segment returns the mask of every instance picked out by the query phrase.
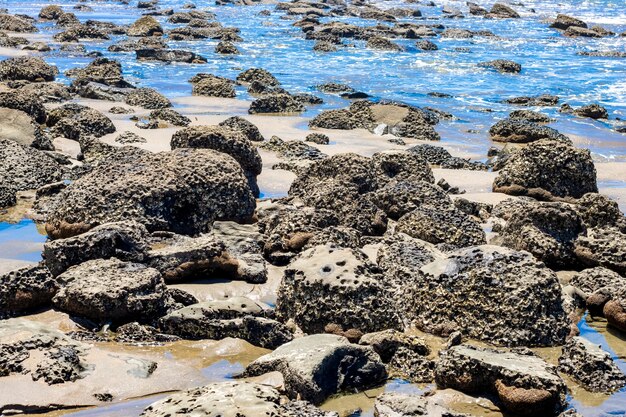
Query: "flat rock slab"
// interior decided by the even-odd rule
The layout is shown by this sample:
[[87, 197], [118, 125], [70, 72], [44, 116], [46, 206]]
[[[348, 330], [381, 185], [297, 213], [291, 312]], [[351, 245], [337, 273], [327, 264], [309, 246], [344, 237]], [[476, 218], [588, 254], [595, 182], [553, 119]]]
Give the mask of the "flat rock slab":
[[273, 352], [254, 361], [246, 369], [244, 376], [257, 376], [268, 372], [277, 371], [282, 372], [285, 382], [285, 391], [290, 398], [301, 398], [315, 404], [319, 404], [332, 394], [350, 389], [355, 390], [367, 388], [383, 381], [388, 376], [379, 356], [371, 348], [350, 344], [346, 338], [328, 334], [318, 334], [300, 338], [281, 346]]

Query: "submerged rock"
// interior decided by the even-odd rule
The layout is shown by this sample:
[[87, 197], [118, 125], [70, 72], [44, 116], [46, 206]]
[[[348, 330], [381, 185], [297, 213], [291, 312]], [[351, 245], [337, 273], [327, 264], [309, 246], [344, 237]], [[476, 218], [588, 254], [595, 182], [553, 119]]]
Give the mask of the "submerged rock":
[[292, 399], [301, 398], [316, 404], [322, 403], [326, 398], [333, 394], [344, 391], [362, 390], [378, 384], [385, 379], [387, 375], [385, 369], [378, 356], [371, 348], [350, 344], [346, 338], [339, 336], [324, 334], [301, 337], [281, 346], [273, 352], [254, 361], [246, 367], [244, 376], [257, 376], [268, 372], [277, 371], [283, 373], [286, 395]]
[[565, 143], [545, 140], [541, 140], [530, 144], [511, 155], [504, 168], [500, 170], [498, 176], [493, 183], [493, 191], [514, 195], [526, 195], [544, 200], [580, 198], [585, 194], [591, 192], [597, 192], [596, 171], [589, 150], [579, 149]]
[[442, 353], [436, 368], [436, 380], [438, 388], [451, 388], [466, 392], [486, 392], [496, 395], [505, 410], [519, 415], [532, 416], [538, 415], [553, 416], [558, 414], [565, 405], [566, 386], [553, 367], [532, 354], [520, 354], [462, 345], [453, 347]]
[[278, 292], [277, 315], [282, 320], [292, 319], [306, 333], [321, 333], [328, 324], [339, 324], [344, 330], [356, 329], [362, 332], [370, 332], [393, 328], [400, 328], [400, 321], [392, 304], [391, 295], [383, 285], [379, 269], [367, 259], [366, 255], [357, 250], [336, 248], [331, 245], [320, 245], [305, 251], [289, 265]]
[[478, 64], [479, 67], [491, 68], [496, 70], [501, 73], [520, 73], [522, 69], [521, 64], [509, 60], [499, 59], [494, 61], [483, 62]]

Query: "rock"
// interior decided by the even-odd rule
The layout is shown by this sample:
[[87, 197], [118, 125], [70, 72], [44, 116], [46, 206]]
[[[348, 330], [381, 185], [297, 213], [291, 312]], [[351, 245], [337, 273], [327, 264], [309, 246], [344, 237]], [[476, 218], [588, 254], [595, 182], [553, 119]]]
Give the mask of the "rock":
[[73, 97], [69, 87], [63, 84], [56, 82], [43, 82], [41, 83], [29, 83], [23, 86], [18, 89], [19, 92], [35, 96], [45, 103], [56, 102], [61, 102], [69, 100]]
[[579, 198], [589, 192], [597, 192], [596, 173], [594, 165], [588, 150], [575, 148], [565, 143], [545, 140], [541, 140], [530, 144], [511, 155], [504, 168], [500, 170], [498, 176], [494, 182], [493, 191], [514, 195], [525, 195], [544, 200]]
[[611, 393], [620, 389], [626, 386], [626, 376], [613, 361], [610, 354], [597, 345], [581, 337], [573, 337], [564, 345], [562, 354], [559, 359], [559, 371], [567, 374], [571, 376], [587, 390], [593, 392]]
[[521, 72], [522, 66], [515, 62], [508, 60], [501, 59], [497, 59], [492, 61], [484, 62], [478, 64], [479, 67], [492, 68], [496, 70], [501, 73], [517, 73]]
[[51, 128], [54, 135], [60, 136], [79, 141], [87, 137], [94, 137], [98, 138], [117, 131], [114, 124], [107, 116], [92, 108], [78, 104], [73, 103], [69, 103], [54, 109], [49, 112], [46, 124]]
[[[164, 153], [151, 153], [137, 149], [122, 148], [117, 150], [111, 150], [111, 155], [103, 160], [88, 173], [75, 181], [59, 194], [49, 218], [46, 228], [52, 238], [67, 237], [77, 234], [75, 230], [84, 231], [103, 223], [134, 219], [145, 225], [150, 231], [167, 230], [183, 234], [196, 234], [207, 231], [215, 219], [244, 221], [250, 219], [254, 211], [255, 201], [246, 179], [238, 163], [228, 155], [207, 149], [178, 149]], [[159, 168], [159, 177], [154, 177], [155, 167]]]
[[248, 113], [252, 114], [265, 113], [300, 113], [306, 109], [301, 102], [297, 100], [292, 96], [287, 94], [275, 94], [259, 98], [258, 98], [251, 103]]
[[498, 142], [523, 143], [535, 142], [542, 139], [562, 142], [567, 144], [571, 144], [571, 140], [566, 136], [560, 133], [555, 129], [545, 126], [540, 125], [531, 121], [515, 119], [503, 119], [491, 127], [489, 131], [491, 139]]
[[330, 141], [329, 137], [326, 135], [319, 133], [311, 133], [306, 136], [305, 141], [323, 145], [328, 145]]
[[185, 127], [191, 124], [191, 119], [183, 115], [172, 109], [168, 108], [161, 109], [157, 109], [152, 111], [149, 116], [150, 119], [162, 120], [174, 126], [180, 126]]
[[288, 266], [278, 292], [277, 315], [282, 320], [292, 319], [306, 333], [322, 333], [327, 324], [339, 324], [346, 329], [357, 329], [363, 332], [370, 332], [400, 327], [399, 320], [391, 301], [390, 294], [382, 284], [380, 270], [359, 250], [335, 248], [331, 245], [320, 245], [305, 251]]
[[225, 300], [215, 300], [191, 305], [175, 311], [160, 319], [160, 326], [165, 332], [192, 339], [208, 339], [219, 340], [229, 337], [242, 339], [254, 344], [265, 348], [274, 349], [292, 340], [293, 336], [286, 326], [268, 318], [270, 309], [267, 305], [251, 300], [245, 297], [232, 297]]
[[197, 81], [199, 82], [193, 84], [192, 94], [195, 95], [230, 98], [235, 98], [236, 94], [233, 81], [220, 77], [208, 77]]
[[616, 271], [622, 273], [626, 273], [626, 260], [623, 255], [626, 248], [626, 232], [614, 226], [607, 226], [587, 229], [587, 233], [580, 235], [574, 243], [574, 252], [580, 261], [587, 266], [602, 266]]
[[5, 183], [0, 183], [0, 209], [13, 206], [16, 204], [17, 200], [16, 194], [16, 190], [14, 189], [12, 184]]
[[132, 106], [140, 106], [149, 109], [161, 109], [171, 107], [171, 101], [155, 90], [150, 88], [138, 88], [131, 91], [126, 98], [125, 103]]
[[512, 212], [504, 228], [500, 234], [503, 245], [518, 250], [528, 251], [551, 268], [570, 268], [578, 263], [574, 251], [574, 242], [584, 230], [582, 222], [576, 211], [568, 205], [563, 203], [538, 203], [525, 205], [522, 209]]
[[76, 78], [72, 85], [76, 89], [91, 82], [108, 86], [122, 88], [131, 88], [134, 86], [124, 79], [121, 64], [117, 61], [106, 58], [97, 58], [84, 68], [76, 68], [66, 72], [66, 76]]
[[25, 80], [31, 82], [54, 81], [56, 76], [59, 72], [57, 67], [49, 65], [42, 59], [38, 57], [22, 56], [24, 57], [15, 57], [6, 59], [0, 62], [0, 80], [5, 81]]
[[107, 49], [110, 52], [135, 52], [142, 49], [167, 49], [168, 46], [163, 39], [155, 37], [145, 37], [137, 39], [127, 39], [118, 43], [109, 46]]
[[62, 176], [61, 166], [52, 158], [40, 151], [31, 147], [25, 147], [11, 140], [4, 139], [0, 139], [0, 183], [13, 191], [24, 191], [39, 188], [47, 184], [59, 181]]
[[622, 332], [626, 332], [626, 309], [625, 304], [626, 296], [622, 295], [620, 299], [616, 299], [608, 301], [604, 306], [603, 313], [607, 320], [609, 324]]
[[297, 140], [285, 141], [276, 136], [272, 136], [270, 140], [259, 145], [259, 147], [269, 151], [276, 152], [279, 157], [287, 159], [289, 161], [281, 165], [292, 164], [297, 167], [296, 172], [299, 172], [304, 169], [313, 161], [322, 160], [328, 157], [318, 149], [309, 145], [302, 141]]
[[[8, 313], [25, 312], [48, 306], [57, 290], [57, 284], [48, 270], [44, 265], [39, 264], [34, 266], [28, 266], [0, 275], [0, 317]], [[0, 365], [0, 375], [3, 373]]]
[[39, 126], [34, 122], [30, 116], [22, 111], [6, 108], [0, 108], [0, 139], [13, 141], [23, 146], [35, 148], [41, 150], [55, 150], [49, 138], [43, 132]]
[[514, 10], [511, 7], [501, 3], [495, 3], [492, 7], [489, 13], [489, 17], [506, 18], [520, 18], [520, 15]]
[[250, 84], [256, 81], [264, 85], [269, 86], [277, 86], [281, 83], [268, 71], [263, 69], [255, 68], [251, 68], [240, 73], [237, 77], [237, 81], [242, 84]]
[[316, 404], [322, 403], [327, 397], [338, 392], [360, 390], [376, 385], [386, 378], [386, 371], [378, 356], [371, 348], [350, 344], [346, 338], [339, 336], [323, 334], [301, 337], [281, 346], [270, 354], [265, 355], [248, 365], [245, 372], [245, 376], [257, 376], [268, 372], [277, 371], [283, 373], [286, 395], [291, 398], [301, 398]]
[[46, 120], [46, 110], [41, 99], [36, 94], [25, 91], [18, 90], [14, 91], [4, 92], [0, 93], [0, 107], [4, 107], [22, 111], [26, 113], [34, 119], [38, 123], [44, 123]]
[[581, 20], [564, 14], [557, 14], [557, 16], [553, 23], [549, 26], [556, 29], [567, 30], [570, 26], [574, 26], [583, 28], [587, 28], [587, 24]]
[[154, 17], [150, 16], [143, 16], [129, 26], [127, 30], [127, 35], [130, 36], [142, 37], [159, 36], [163, 36], [163, 29], [159, 23]]
[[92, 82], [89, 82], [85, 84], [77, 85], [72, 89], [80, 96], [86, 98], [97, 100], [120, 101], [124, 101], [131, 90], [126, 88], [118, 88]]
[[563, 343], [569, 331], [569, 323], [561, 303], [561, 289], [556, 275], [526, 252], [519, 252], [496, 246], [479, 246], [451, 252], [446, 258], [439, 258], [419, 268], [419, 263], [414, 267], [406, 263], [397, 279], [406, 281], [402, 295], [397, 297], [402, 315], [424, 330], [445, 336], [458, 329], [466, 336], [496, 344], [510, 346], [551, 346]]
[[146, 139], [134, 133], [129, 131], [125, 131], [119, 135], [115, 138], [115, 142], [123, 144], [143, 143], [147, 143]]
[[189, 51], [178, 50], [157, 48], [158, 49], [150, 48], [146, 48], [144, 49], [138, 49], [135, 51], [137, 60], [144, 61], [178, 62], [194, 64], [203, 64], [207, 62], [206, 58]]
[[255, 142], [262, 142], [265, 140], [257, 126], [245, 119], [236, 115], [225, 120], [218, 125], [223, 126], [231, 128], [231, 129], [240, 131], [248, 140]]
[[461, 345], [453, 347], [442, 353], [436, 368], [436, 383], [439, 388], [451, 388], [466, 392], [486, 392], [497, 396], [506, 411], [521, 415], [557, 415], [565, 405], [566, 385], [557, 373], [555, 368], [533, 354], [520, 354], [490, 349]]
[[70, 13], [66, 13], [56, 22], [61, 26], [69, 27], [68, 29], [53, 36], [53, 39], [58, 42], [78, 42], [81, 40], [86, 39], [109, 40], [110, 38], [108, 32], [99, 28], [78, 22], [76, 16]]
[[255, 195], [259, 195], [258, 186], [256, 182], [256, 177], [262, 172], [262, 160], [257, 150], [251, 142], [239, 131], [223, 126], [193, 126], [177, 131], [172, 137], [170, 143], [172, 149], [183, 148], [196, 148], [213, 149], [217, 151], [225, 153], [233, 157], [240, 165]]
[[426, 51], [435, 51], [439, 49], [437, 45], [431, 41], [427, 40], [421, 40], [416, 42], [416, 47], [421, 50]]
[[362, 336], [358, 343], [362, 345], [371, 346], [384, 363], [389, 363], [400, 348], [408, 349], [417, 353], [420, 355], [425, 356], [430, 353], [430, 349], [424, 340], [416, 336], [400, 332], [396, 330], [391, 329], [373, 333], [369, 333]]
[[590, 105], [583, 106], [574, 110], [573, 113], [578, 116], [583, 117], [588, 117], [594, 119], [608, 119], [609, 116], [607, 110], [603, 107], [597, 104], [592, 104]]
[[550, 117], [541, 113], [530, 110], [515, 110], [509, 114], [509, 119], [518, 120], [522, 120], [530, 122], [539, 123], [548, 123], [552, 121]]
[[57, 276], [64, 272], [71, 267], [90, 260], [100, 259], [117, 258], [123, 261], [140, 262], [144, 260], [145, 253], [148, 249], [146, 239], [148, 233], [144, 226], [135, 222], [130, 221], [126, 222], [110, 223], [98, 226], [85, 233], [72, 237], [45, 242], [43, 253], [44, 262], [53, 275]]
[[216, 45], [215, 49], [215, 53], [227, 55], [234, 55], [239, 54], [239, 50], [237, 48], [232, 42], [226, 41], [221, 41]]
[[538, 96], [532, 97], [518, 97], [512, 98], [505, 100], [506, 103], [524, 106], [553, 106], [557, 104], [559, 100], [559, 96], [554, 96], [547, 94], [543, 94]]
[[486, 243], [485, 235], [480, 224], [464, 213], [452, 206], [443, 209], [424, 206], [420, 206], [411, 212], [403, 216], [399, 219], [396, 227], [396, 231], [435, 244], [445, 244], [452, 248], [459, 248], [484, 244]]
[[48, 5], [43, 7], [40, 11], [38, 16], [40, 19], [49, 20], [57, 20], [64, 12], [60, 6], [56, 5]]
[[119, 322], [127, 322], [139, 319], [146, 320], [159, 316], [163, 312], [165, 305], [165, 295], [166, 287], [160, 274], [157, 270], [140, 264], [121, 261], [115, 258], [106, 260], [100, 259], [88, 261], [71, 268], [56, 278], [60, 288], [53, 299], [55, 306], [61, 310], [102, 323], [110, 321]]
[[374, 406], [374, 415], [378, 417], [412, 417], [417, 416], [440, 417], [467, 417], [470, 415], [454, 412], [447, 408], [436, 400], [432, 400], [426, 395], [422, 396], [400, 392], [385, 392], [377, 397]]
[[12, 32], [29, 33], [33, 33], [38, 31], [36, 27], [28, 20], [22, 17], [3, 13], [0, 16], [0, 30], [5, 31]]
[[367, 39], [366, 47], [373, 49], [391, 51], [402, 51], [403, 48], [384, 37], [380, 36], [372, 36]]
[[488, 168], [484, 164], [477, 162], [472, 162], [463, 158], [453, 157], [447, 150], [442, 147], [428, 144], [420, 144], [407, 149], [407, 151], [414, 153], [426, 160], [430, 165], [438, 165], [442, 168], [456, 169], [460, 169], [483, 170]]
[[569, 37], [578, 37], [597, 38], [601, 38], [605, 36], [604, 34], [600, 32], [595, 30], [583, 27], [573, 26], [569, 26], [562, 35]]

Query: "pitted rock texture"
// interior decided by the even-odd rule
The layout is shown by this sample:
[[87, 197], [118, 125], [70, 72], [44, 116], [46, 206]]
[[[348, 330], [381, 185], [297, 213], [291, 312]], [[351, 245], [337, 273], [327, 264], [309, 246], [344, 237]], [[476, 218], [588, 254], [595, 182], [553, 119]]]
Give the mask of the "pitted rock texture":
[[58, 288], [57, 284], [50, 272], [44, 265], [39, 264], [34, 266], [27, 266], [4, 274], [0, 274], [0, 319], [5, 314], [9, 313], [29, 311], [40, 307], [44, 307], [49, 305]]
[[59, 181], [62, 177], [62, 171], [60, 165], [52, 158], [41, 151], [30, 147], [25, 147], [11, 140], [4, 139], [0, 139], [0, 183], [9, 190], [16, 191], [22, 191], [39, 188], [45, 185]]
[[[163, 230], [192, 235], [208, 231], [213, 221], [218, 220], [247, 221], [255, 210], [255, 200], [239, 164], [231, 156], [208, 149], [178, 149], [168, 152], [155, 154], [133, 148], [118, 148], [98, 163], [90, 172], [74, 182], [58, 195], [53, 209], [48, 219], [47, 230], [52, 238], [67, 237], [77, 234], [74, 230], [79, 229], [81, 233], [100, 224], [125, 220], [135, 220], [145, 225], [149, 231]], [[155, 177], [155, 169], [159, 170], [159, 175]]]
[[55, 277], [64, 272], [69, 268], [87, 261], [97, 259], [106, 259], [114, 257], [124, 261], [141, 262], [144, 258], [144, 254], [147, 250], [146, 239], [148, 233], [144, 226], [139, 223], [131, 221], [110, 223], [98, 226], [85, 233], [64, 239], [52, 240], [45, 243], [43, 252], [44, 262]]
[[561, 303], [561, 289], [556, 275], [526, 252], [519, 252], [496, 246], [486, 245], [461, 249], [442, 259], [438, 259], [420, 268], [408, 283], [399, 304], [407, 318], [426, 331], [446, 335], [457, 330], [470, 337], [496, 344], [510, 346], [550, 346], [562, 344], [569, 331], [569, 323]]
[[566, 385], [558, 375], [555, 368], [532, 354], [521, 354], [491, 349], [461, 345], [453, 347], [442, 353], [435, 372], [437, 387], [442, 388], [451, 388], [470, 393], [491, 393], [498, 397], [506, 411], [525, 416], [543, 415], [548, 416], [557, 415], [565, 404]]
[[559, 370], [571, 376], [575, 379], [586, 389], [592, 392], [598, 392], [611, 393], [620, 389], [626, 386], [626, 376], [613, 361], [610, 354], [597, 345], [581, 337], [573, 337], [564, 345], [562, 354], [559, 360]]
[[493, 191], [514, 195], [526, 195], [543, 200], [581, 198], [585, 193], [597, 192], [596, 171], [589, 150], [578, 149], [564, 143], [552, 141], [541, 140], [530, 144], [526, 147], [512, 154], [506, 163], [505, 167], [499, 171], [498, 176], [493, 183]]
[[13, 57], [0, 62], [0, 80], [4, 81], [17, 80], [22, 80], [34, 82], [54, 81], [59, 71], [57, 67], [49, 65], [42, 59], [38, 57], [23, 56], [25, 57]]
[[277, 315], [282, 320], [292, 319], [306, 333], [321, 333], [328, 324], [338, 324], [345, 330], [356, 329], [362, 332], [372, 332], [392, 328], [400, 328], [400, 321], [392, 302], [391, 294], [385, 286], [379, 268], [368, 260], [366, 255], [358, 250], [337, 248], [329, 244], [317, 246], [305, 251], [288, 266], [278, 292]]
[[489, 132], [492, 140], [499, 142], [520, 143], [526, 143], [533, 142], [544, 139], [549, 140], [559, 141], [567, 144], [571, 144], [571, 140], [567, 137], [559, 132], [555, 129], [545, 126], [540, 125], [528, 119], [523, 120], [517, 119], [502, 119], [490, 128]]
[[370, 348], [349, 343], [345, 337], [326, 334], [320, 334], [298, 338], [281, 346], [271, 353], [261, 357], [247, 366], [244, 376], [255, 376], [274, 371], [283, 373], [286, 395], [291, 398], [301, 398], [316, 404], [322, 403], [327, 397], [338, 392], [347, 391], [363, 390], [379, 383], [387, 377], [384, 365], [380, 361], [379, 356]]
[[60, 288], [53, 300], [56, 307], [63, 311], [100, 322], [124, 322], [133, 321], [139, 318], [144, 320], [156, 317], [161, 314], [164, 309], [166, 288], [161, 275], [158, 271], [140, 264], [121, 261], [115, 258], [105, 260], [100, 259], [88, 261], [73, 267], [57, 277]]
[[581, 219], [575, 209], [564, 203], [532, 203], [524, 206], [519, 210], [512, 211], [504, 228], [500, 234], [503, 245], [518, 250], [526, 250], [550, 267], [561, 268], [570, 268], [578, 263], [574, 250], [574, 242], [581, 233], [585, 230]]
[[114, 133], [116, 129], [113, 123], [108, 117], [96, 110], [89, 107], [73, 103], [69, 103], [61, 106], [49, 112], [46, 124], [52, 128], [52, 133], [56, 135], [61, 136], [78, 141], [86, 137], [94, 137], [98, 138], [110, 133]]
[[245, 174], [249, 181], [251, 187], [257, 196], [259, 193], [255, 178], [262, 172], [262, 160], [257, 150], [252, 143], [240, 131], [223, 126], [193, 126], [178, 131], [172, 136], [170, 144], [172, 149], [183, 148], [197, 148], [212, 149], [232, 156], [241, 166]]
[[242, 339], [261, 347], [273, 349], [294, 339], [292, 333], [282, 324], [269, 318], [271, 311], [269, 306], [245, 297], [232, 297], [225, 300], [214, 300], [191, 305], [175, 311], [160, 319], [159, 323], [162, 330], [168, 333], [190, 339], [208, 339], [219, 340], [229, 337]]
[[265, 140], [258, 128], [258, 127], [249, 121], [241, 117], [237, 116], [233, 116], [218, 124], [221, 126], [225, 126], [235, 130], [237, 130], [244, 134], [247, 139], [254, 142], [262, 142]]
[[467, 414], [454, 412], [434, 401], [430, 401], [427, 396], [421, 396], [413, 394], [408, 394], [400, 392], [386, 392], [377, 397], [374, 406], [374, 415], [378, 417], [414, 417], [418, 416], [439, 417], [471, 417]]
[[41, 150], [55, 150], [48, 135], [43, 132], [39, 125], [35, 123], [29, 115], [22, 111], [8, 108], [0, 108], [0, 139], [5, 139], [14, 141], [21, 145], [28, 147], [32, 147]]

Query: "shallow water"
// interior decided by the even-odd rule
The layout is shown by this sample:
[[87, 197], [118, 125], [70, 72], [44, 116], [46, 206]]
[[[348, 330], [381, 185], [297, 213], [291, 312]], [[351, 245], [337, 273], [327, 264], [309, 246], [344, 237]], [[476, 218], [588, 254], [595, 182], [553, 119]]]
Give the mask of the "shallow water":
[[41, 233], [40, 229], [34, 221], [29, 219], [24, 219], [16, 223], [4, 222], [0, 222], [0, 258], [29, 262], [37, 262], [41, 260], [41, 252], [46, 238], [45, 234]]
[[[575, 134], [583, 138], [583, 145], [588, 147], [601, 159], [626, 161], [626, 136], [609, 129], [615, 118], [626, 118], [626, 59], [577, 56], [576, 52], [596, 50], [626, 50], [626, 37], [613, 37], [598, 39], [569, 39], [549, 27], [544, 20], [562, 12], [569, 13], [618, 33], [626, 31], [626, 15], [621, 1], [601, 0], [570, 0], [565, 4], [542, 0], [525, 1], [526, 7], [516, 6], [523, 19], [442, 18], [441, 7], [428, 7], [392, 0], [379, 3], [382, 8], [400, 7], [419, 8], [424, 17], [399, 20], [478, 30], [484, 29], [493, 31], [500, 38], [433, 39], [441, 48], [437, 51], [422, 52], [414, 47], [414, 40], [393, 40], [407, 49], [403, 52], [381, 52], [362, 48], [362, 41], [355, 41], [356, 48], [344, 48], [337, 52], [322, 54], [312, 51], [313, 41], [304, 40], [299, 29], [291, 26], [293, 22], [270, 4], [245, 7], [217, 6], [207, 1], [196, 1], [197, 6], [212, 11], [224, 26], [240, 28], [244, 42], [237, 45], [242, 54], [235, 56], [220, 56], [212, 51], [218, 41], [168, 42], [171, 48], [192, 50], [207, 58], [209, 63], [201, 65], [149, 63], [135, 61], [134, 53], [108, 53], [106, 47], [122, 38], [114, 35], [110, 41], [86, 43], [88, 49], [99, 51], [122, 62], [127, 78], [138, 85], [154, 87], [170, 97], [190, 95], [191, 87], [187, 80], [200, 71], [233, 78], [243, 69], [254, 67], [266, 68], [277, 76], [285, 88], [293, 92], [313, 92], [325, 98], [325, 105], [310, 108], [306, 115], [312, 115], [323, 109], [344, 106], [349, 102], [335, 96], [315, 92], [314, 85], [330, 81], [344, 82], [377, 98], [395, 99], [421, 106], [431, 106], [454, 113], [460, 120], [442, 123], [438, 128], [445, 142], [475, 145], [478, 153], [484, 155], [489, 144], [487, 130], [496, 120], [505, 116], [513, 107], [500, 103], [504, 98], [547, 93], [559, 95], [566, 102], [577, 105], [599, 102], [608, 109], [612, 120], [608, 123], [559, 115], [556, 108], [545, 109], [546, 113], [559, 118], [555, 126], [565, 133]], [[81, 20], [100, 19], [122, 24], [133, 23], [141, 11], [133, 6], [109, 2], [90, 2], [94, 12], [75, 12]], [[476, 67], [476, 63], [498, 58], [511, 59], [523, 65], [521, 75], [507, 75]], [[43, 55], [63, 71], [90, 62], [90, 58], [78, 58], [53, 52]], [[10, 11], [35, 15], [46, 2], [9, 0], [3, 3]], [[333, 16], [333, 20], [375, 25], [377, 21]], [[45, 37], [57, 31], [51, 23], [38, 24]], [[177, 8], [181, 2], [174, 0], [160, 0], [161, 8]], [[434, 98], [426, 94], [433, 91], [453, 94], [454, 98]], [[464, 8], [460, 2], [444, 0], [437, 3]], [[166, 29], [177, 26], [166, 22], [166, 17], [157, 17]], [[273, 10], [270, 17], [256, 16], [264, 9]], [[238, 98], [250, 98], [243, 88], [238, 89]], [[74, 1], [62, 0], [55, 3], [70, 7]], [[481, 5], [489, 6], [493, 1], [480, 0]], [[457, 52], [456, 48], [469, 48], [471, 52]], [[480, 109], [493, 109], [489, 114]]]

